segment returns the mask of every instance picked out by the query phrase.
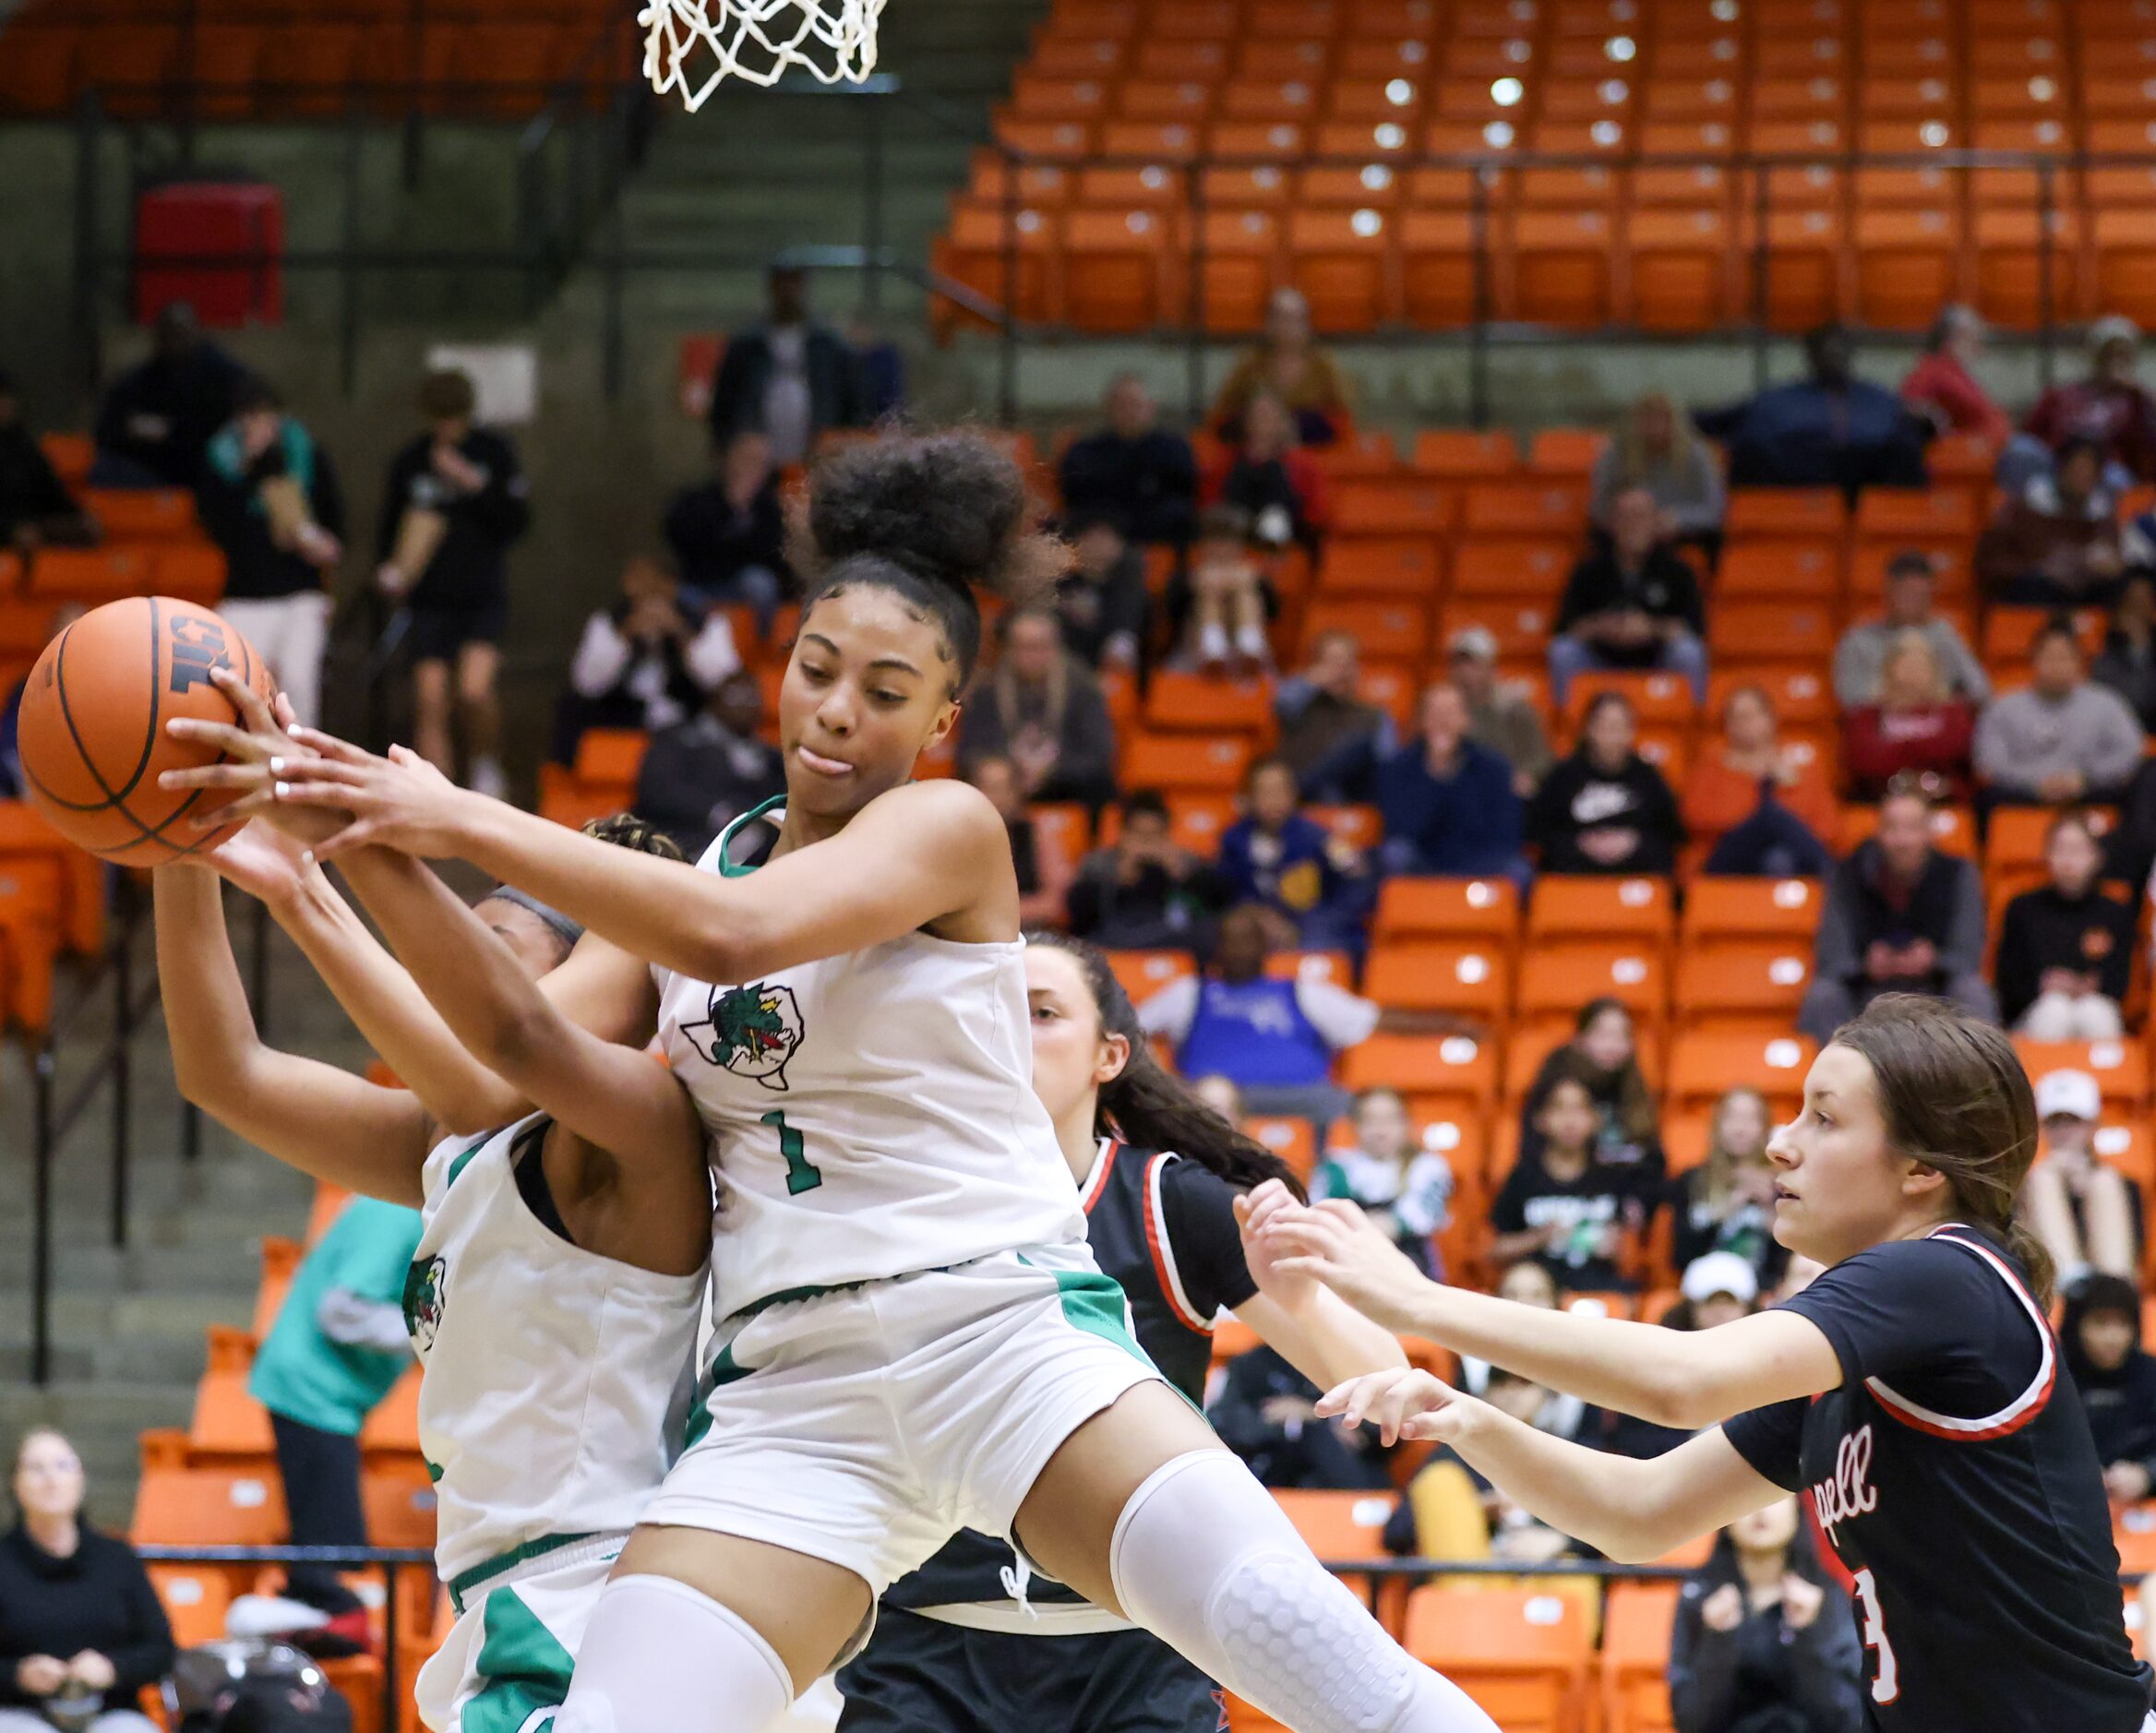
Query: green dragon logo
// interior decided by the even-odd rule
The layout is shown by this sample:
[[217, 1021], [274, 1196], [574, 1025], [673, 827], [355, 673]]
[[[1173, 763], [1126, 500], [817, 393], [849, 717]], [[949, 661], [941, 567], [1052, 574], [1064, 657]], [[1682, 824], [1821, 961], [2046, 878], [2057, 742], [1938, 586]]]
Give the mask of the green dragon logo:
[[713, 991], [707, 1021], [682, 1025], [682, 1033], [707, 1061], [777, 1093], [788, 1091], [785, 1070], [800, 1046], [805, 1031], [794, 993], [785, 985], [758, 983]]
[[443, 1317], [446, 1301], [447, 1270], [445, 1260], [437, 1256], [425, 1262], [413, 1261], [409, 1268], [402, 1297], [402, 1308], [407, 1330], [423, 1354], [433, 1346]]

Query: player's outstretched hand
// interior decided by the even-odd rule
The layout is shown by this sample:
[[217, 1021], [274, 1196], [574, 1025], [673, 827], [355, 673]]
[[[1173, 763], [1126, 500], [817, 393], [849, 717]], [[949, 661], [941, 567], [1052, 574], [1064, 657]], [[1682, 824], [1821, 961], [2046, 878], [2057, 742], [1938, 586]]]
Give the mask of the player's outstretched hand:
[[327, 860], [356, 848], [377, 844], [427, 859], [454, 855], [470, 804], [487, 798], [460, 788], [421, 755], [401, 745], [391, 746], [387, 757], [378, 757], [312, 728], [297, 729], [295, 737], [312, 755], [282, 765], [272, 794], [277, 808], [349, 813], [351, 820], [313, 850], [317, 860]]
[[1367, 1423], [1377, 1428], [1383, 1444], [1388, 1447], [1403, 1440], [1423, 1440], [1458, 1443], [1479, 1417], [1483, 1405], [1455, 1391], [1429, 1372], [1407, 1368], [1393, 1368], [1351, 1380], [1326, 1393], [1316, 1404], [1319, 1416], [1338, 1418], [1350, 1427]]
[[280, 764], [309, 756], [309, 749], [298, 743], [290, 699], [281, 692], [272, 705], [229, 668], [213, 666], [210, 677], [239, 712], [236, 724], [178, 717], [165, 724], [173, 737], [217, 748], [223, 756], [221, 761], [194, 769], [165, 771], [158, 779], [162, 789], [230, 791], [234, 797], [226, 804], [190, 817], [187, 828], [196, 834], [243, 819], [263, 816], [302, 843], [312, 843], [338, 829], [335, 819], [317, 811], [275, 812], [272, 793]]
[[1260, 1290], [1275, 1300], [1292, 1309], [1306, 1299], [1317, 1285], [1309, 1273], [1291, 1274], [1278, 1268], [1280, 1258], [1286, 1254], [1278, 1245], [1264, 1235], [1264, 1226], [1285, 1211], [1304, 1207], [1282, 1181], [1275, 1177], [1235, 1198], [1233, 1205], [1246, 1263]]
[[185, 857], [186, 863], [205, 865], [247, 894], [271, 906], [298, 894], [313, 868], [306, 844], [262, 819], [253, 819], [208, 855]]
[[1304, 1275], [1320, 1280], [1365, 1314], [1397, 1333], [1417, 1333], [1417, 1299], [1432, 1285], [1386, 1234], [1373, 1225], [1357, 1206], [1341, 1199], [1304, 1206], [1285, 1196], [1267, 1206], [1254, 1236], [1270, 1268], [1288, 1279]]

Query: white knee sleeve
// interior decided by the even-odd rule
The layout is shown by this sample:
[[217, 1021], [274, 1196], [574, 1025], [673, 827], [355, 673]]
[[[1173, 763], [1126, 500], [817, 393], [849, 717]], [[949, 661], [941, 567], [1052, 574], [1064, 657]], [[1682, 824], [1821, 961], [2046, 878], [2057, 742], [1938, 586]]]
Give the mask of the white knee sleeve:
[[554, 1722], [553, 1733], [757, 1733], [785, 1714], [794, 1696], [787, 1670], [769, 1643], [737, 1615], [693, 1588], [668, 1578], [638, 1574], [608, 1584], [594, 1608], [580, 1650], [569, 1692]]
[[1132, 1496], [1119, 1519], [1110, 1548], [1110, 1574], [1122, 1608], [1226, 1687], [1300, 1733], [1496, 1733], [1494, 1723], [1457, 1688], [1406, 1655], [1352, 1592], [1321, 1568], [1279, 1507], [1236, 1458], [1223, 1452], [1204, 1450], [1177, 1458], [1156, 1471]]

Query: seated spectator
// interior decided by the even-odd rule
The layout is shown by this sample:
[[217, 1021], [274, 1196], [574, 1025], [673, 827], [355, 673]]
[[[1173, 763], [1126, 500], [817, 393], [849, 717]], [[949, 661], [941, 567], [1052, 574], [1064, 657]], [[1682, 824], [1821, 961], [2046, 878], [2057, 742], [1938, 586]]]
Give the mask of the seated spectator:
[[2117, 1039], [2123, 1031], [2120, 1005], [2126, 992], [2135, 943], [2133, 911], [2098, 888], [2103, 850], [2085, 813], [2069, 809], [2053, 818], [2045, 841], [2048, 883], [2018, 895], [2007, 904], [1993, 969], [2003, 1019], [2017, 1033], [2044, 1042]]
[[1982, 883], [1973, 864], [1936, 850], [1931, 836], [1932, 800], [1914, 780], [1896, 780], [1880, 807], [1877, 834], [1863, 843], [1830, 875], [1815, 943], [1814, 977], [1798, 1016], [1800, 1029], [1824, 1044], [1838, 1027], [1883, 993], [1913, 992], [1945, 998], [1969, 1015], [1996, 1022], [1996, 999], [1981, 972], [1986, 934]]
[[155, 320], [150, 356], [111, 381], [100, 401], [95, 426], [96, 458], [88, 481], [99, 488], [196, 488], [210, 440], [234, 414], [244, 371], [229, 353], [203, 335], [191, 305], [177, 302], [167, 305]]
[[1190, 1080], [1191, 1092], [1199, 1101], [1233, 1124], [1240, 1124], [1245, 1117], [1241, 1093], [1233, 1081], [1217, 1073], [1211, 1073]]
[[2070, 621], [2055, 619], [2037, 634], [2030, 650], [2031, 686], [1999, 697], [1980, 718], [1974, 736], [1973, 763], [1989, 800], [2024, 804], [2106, 803], [2117, 800], [2141, 762], [2144, 735], [2132, 711], [2115, 692], [2087, 681], [2079, 643]]
[[686, 859], [696, 862], [732, 820], [784, 789], [784, 766], [778, 750], [760, 738], [764, 705], [761, 684], [754, 674], [737, 668], [718, 680], [694, 715], [654, 733], [640, 766], [633, 806], [637, 814], [673, 839]]
[[2091, 1273], [2124, 1279], [2138, 1277], [2142, 1237], [2142, 1201], [2138, 1184], [2096, 1156], [2093, 1142], [2103, 1108], [2099, 1085], [2088, 1071], [2067, 1069], [2049, 1071], [2035, 1082], [2035, 1109], [2042, 1129], [2042, 1148], [2025, 1182], [2022, 1201], [2031, 1230], [2054, 1260], [2062, 1290], [2069, 1292]]
[[1708, 1151], [1705, 1161], [1683, 1174], [1671, 1187], [1673, 1273], [1682, 1273], [1715, 1251], [1733, 1254], [1746, 1261], [1762, 1291], [1779, 1280], [1789, 1255], [1774, 1237], [1775, 1170], [1766, 1152], [1773, 1128], [1770, 1111], [1759, 1091], [1743, 1085], [1725, 1092], [1717, 1103], [1710, 1122]]
[[1485, 627], [1471, 626], [1455, 630], [1447, 644], [1449, 679], [1468, 705], [1469, 739], [1499, 754], [1512, 770], [1514, 793], [1526, 801], [1555, 761], [1539, 710], [1517, 683], [1500, 680], [1497, 668], [1498, 644], [1493, 635]]
[[1677, 1733], [1861, 1733], [1869, 1723], [1863, 1692], [1864, 1663], [1856, 1623], [1839, 1604], [1829, 1605], [1829, 1586], [1795, 1498], [1764, 1505], [1721, 1530], [1708, 1561], [1686, 1578], [1678, 1606], [1668, 1669], [1671, 1719]]
[[168, 1620], [144, 1567], [126, 1540], [94, 1530], [82, 1518], [86, 1479], [78, 1454], [58, 1430], [41, 1425], [24, 1434], [16, 1449], [11, 1480], [18, 1522], [0, 1540], [0, 1727], [17, 1733], [61, 1728], [69, 1733], [156, 1733], [157, 1726], [136, 1708], [138, 1695], [170, 1670], [176, 1654]]
[[1817, 755], [1780, 744], [1773, 702], [1763, 688], [1747, 684], [1731, 691], [1723, 705], [1720, 739], [1698, 756], [1687, 779], [1681, 816], [1693, 838], [1715, 843], [1705, 866], [1709, 873], [1783, 877], [1822, 876], [1831, 862], [1825, 840], [1835, 835], [1839, 811]]
[[1421, 734], [1387, 756], [1377, 768], [1375, 795], [1383, 823], [1383, 856], [1387, 872], [1457, 877], [1522, 874], [1523, 807], [1503, 759], [1468, 738], [1468, 705], [1457, 687], [1441, 683], [1426, 690], [1420, 707]]
[[[0, 799], [22, 799], [24, 787], [20, 759], [19, 729], [20, 713], [31, 670], [26, 669], [0, 700]], [[87, 611], [79, 603], [62, 604], [54, 610], [46, 628], [45, 640], [49, 642]]]
[[1249, 525], [1248, 538], [1255, 545], [1276, 553], [1294, 544], [1315, 555], [1329, 518], [1329, 495], [1324, 472], [1300, 446], [1293, 417], [1278, 394], [1264, 389], [1252, 397], [1244, 413], [1242, 440], [1228, 448], [1218, 465], [1205, 477], [1203, 495], [1205, 506], [1228, 506], [1241, 512]]
[[1396, 1090], [1375, 1086], [1357, 1093], [1351, 1113], [1354, 1143], [1326, 1151], [1310, 1187], [1313, 1201], [1340, 1198], [1357, 1204], [1427, 1276], [1441, 1280], [1443, 1269], [1433, 1237], [1448, 1224], [1455, 1177], [1443, 1153], [1418, 1146], [1405, 1100]]
[[753, 608], [760, 632], [768, 633], [788, 580], [785, 551], [785, 523], [769, 440], [757, 429], [740, 431], [719, 450], [713, 479], [677, 493], [665, 512], [663, 533], [679, 572], [685, 598], [699, 609], [740, 603]]
[[1918, 631], [1903, 632], [1888, 653], [1879, 697], [1846, 712], [1843, 718], [1843, 763], [1855, 799], [1877, 801], [1897, 777], [1916, 775], [1936, 801], [1966, 800], [1971, 788], [1970, 755], [1977, 719], [1970, 702], [1948, 695], [1932, 643]]
[[1608, 529], [1613, 520], [1615, 500], [1624, 493], [1639, 488], [1651, 495], [1659, 511], [1659, 531], [1664, 542], [1695, 544], [1711, 553], [1719, 547], [1727, 501], [1721, 472], [1713, 451], [1663, 393], [1652, 392], [1635, 402], [1624, 425], [1600, 455], [1592, 472], [1590, 514], [1594, 522]]
[[1577, 747], [1550, 771], [1526, 811], [1525, 836], [1539, 852], [1539, 867], [1544, 873], [1653, 875], [1672, 873], [1684, 831], [1675, 798], [1659, 771], [1635, 750], [1635, 724], [1632, 704], [1618, 692], [1603, 692], [1596, 696], [1583, 718]]
[[1587, 1089], [1598, 1117], [1593, 1136], [1599, 1161], [1639, 1175], [1643, 1201], [1659, 1186], [1664, 1169], [1656, 1098], [1638, 1062], [1634, 1022], [1630, 1012], [1617, 999], [1604, 996], [1588, 1000], [1576, 1016], [1575, 1035], [1545, 1057], [1523, 1105], [1520, 1142], [1523, 1151], [1539, 1150], [1541, 1135], [1537, 1123], [1551, 1091], [1563, 1080], [1577, 1081]]
[[1902, 381], [1899, 396], [1910, 411], [1928, 416], [1939, 432], [1969, 435], [2001, 448], [2013, 432], [2012, 421], [1975, 377], [1970, 368], [1984, 351], [1987, 333], [1983, 319], [1972, 307], [1958, 304], [1944, 307], [1933, 324], [1922, 356]]
[[1304, 949], [1347, 950], [1359, 955], [1365, 941], [1365, 925], [1375, 902], [1376, 881], [1359, 850], [1301, 812], [1297, 780], [1284, 759], [1272, 756], [1253, 761], [1244, 780], [1245, 814], [1222, 834], [1217, 866], [1232, 902], [1263, 902], [1288, 921]]
[[1319, 1417], [1315, 1406], [1322, 1392], [1273, 1348], [1262, 1343], [1229, 1361], [1220, 1392], [1205, 1412], [1222, 1442], [1241, 1459], [1260, 1483], [1275, 1488], [1383, 1490], [1392, 1484], [1376, 1430]]
[[1266, 624], [1279, 610], [1278, 595], [1255, 556], [1249, 517], [1236, 506], [1212, 505], [1202, 514], [1189, 568], [1172, 576], [1162, 599], [1173, 645], [1168, 664], [1179, 669], [1220, 672], [1232, 666], [1244, 675], [1269, 670], [1273, 659]]
[[1844, 711], [1879, 701], [1890, 652], [1904, 633], [1916, 632], [1924, 639], [1942, 675], [1945, 690], [1980, 707], [1992, 695], [1987, 674], [1951, 621], [1933, 612], [1936, 575], [1930, 555], [1910, 549], [1893, 556], [1886, 573], [1884, 616], [1851, 627], [1837, 646], [1833, 669], [1835, 699]]
[[1621, 1262], [1626, 1229], [1641, 1227], [1648, 1212], [1637, 1172], [1630, 1165], [1601, 1161], [1597, 1143], [1598, 1114], [1586, 1084], [1575, 1077], [1560, 1077], [1544, 1094], [1535, 1120], [1540, 1141], [1535, 1150], [1524, 1146], [1491, 1206], [1491, 1261], [1502, 1268], [1525, 1258], [1540, 1262], [1558, 1284], [1575, 1292], [1618, 1290], [1625, 1285]]
[[2088, 1417], [2110, 1501], [2119, 1507], [2143, 1502], [2156, 1488], [2156, 1359], [2142, 1347], [2140, 1294], [2131, 1280], [2116, 1274], [2088, 1275], [2067, 1295], [2060, 1335], [2061, 1356]]
[[962, 772], [983, 756], [1006, 756], [1016, 766], [1026, 798], [1046, 801], [1076, 800], [1096, 807], [1114, 796], [1115, 733], [1097, 678], [1064, 649], [1060, 620], [1051, 609], [1026, 605], [1005, 616], [1000, 627], [1000, 653], [994, 667], [978, 677], [959, 718], [957, 753]]
[[1066, 901], [1073, 877], [1072, 867], [1055, 850], [1042, 847], [1014, 766], [1008, 759], [990, 755], [975, 761], [968, 779], [988, 796], [1004, 820], [1021, 895], [1020, 916], [1022, 927], [1061, 926], [1067, 918]]
[[2010, 495], [2018, 495], [2030, 476], [2049, 469], [2054, 457], [2069, 441], [2092, 439], [2102, 447], [2112, 491], [2156, 479], [2156, 401], [2136, 378], [2140, 331], [2130, 320], [2114, 316], [2096, 320], [2088, 329], [2089, 375], [2084, 379], [2046, 389], [2024, 423], [2024, 433], [2010, 443], [1995, 472], [1999, 486]]
[[[1524, 1259], [1505, 1269], [1499, 1276], [1494, 1291], [1497, 1297], [1541, 1309], [1558, 1309], [1563, 1298], [1556, 1280], [1541, 1262]], [[1493, 1370], [1489, 1362], [1463, 1355], [1459, 1359], [1459, 1387], [1477, 1396], [1481, 1395]]]
[[2102, 647], [2090, 667], [2090, 679], [2120, 695], [2146, 732], [2156, 721], [2156, 571], [2136, 569], [2125, 580]]
[[1974, 574], [1994, 604], [2052, 608], [2108, 605], [2116, 599], [2124, 562], [2115, 496], [2103, 485], [2102, 448], [2093, 440], [2075, 439], [2061, 447], [2052, 472], [2031, 476], [2019, 494], [2005, 501], [1977, 544]]
[[1299, 291], [1284, 287], [1275, 292], [1269, 304], [1265, 328], [1258, 344], [1240, 358], [1228, 378], [1213, 411], [1212, 424], [1221, 437], [1232, 443], [1243, 437], [1243, 421], [1252, 400], [1263, 390], [1279, 395], [1295, 419], [1300, 443], [1308, 446], [1326, 446], [1346, 438], [1352, 430], [1348, 380], [1328, 353], [1312, 341], [1307, 302]]
[[701, 711], [719, 683], [743, 666], [726, 615], [717, 608], [702, 613], [688, 601], [672, 573], [655, 558], [633, 556], [623, 572], [619, 600], [588, 617], [570, 663], [568, 687], [557, 707], [556, 760], [573, 764], [581, 735], [592, 728], [641, 729], [653, 734], [678, 726]]
[[1278, 754], [1295, 771], [1307, 797], [1314, 801], [1350, 803], [1368, 800], [1372, 795], [1376, 765], [1396, 744], [1393, 720], [1383, 710], [1357, 697], [1359, 665], [1359, 643], [1350, 633], [1336, 630], [1322, 633], [1312, 642], [1306, 668], [1279, 681], [1273, 704], [1280, 728]]
[[1097, 672], [1115, 670], [1133, 673], [1138, 669], [1148, 633], [1151, 609], [1144, 557], [1128, 543], [1113, 517], [1073, 517], [1066, 531], [1077, 552], [1074, 565], [1058, 582], [1055, 602], [1065, 648], [1085, 666]]
[[1815, 328], [1803, 339], [1808, 378], [1777, 387], [1728, 409], [1694, 417], [1703, 432], [1724, 445], [1729, 455], [1728, 476], [1730, 486], [1834, 487], [1851, 493], [1866, 487], [1921, 487], [1926, 484], [1922, 448], [1933, 433], [1929, 420], [1911, 412], [1894, 393], [1854, 377], [1851, 340], [1839, 325]]
[[1146, 383], [1136, 374], [1118, 375], [1106, 394], [1106, 426], [1072, 443], [1059, 468], [1064, 510], [1072, 520], [1107, 519], [1119, 522], [1132, 542], [1144, 545], [1181, 546], [1194, 532], [1198, 480], [1196, 460], [1188, 438], [1159, 424], [1157, 405]]
[[1204, 951], [1211, 947], [1214, 919], [1228, 902], [1225, 884], [1216, 868], [1173, 843], [1167, 802], [1156, 790], [1137, 790], [1122, 798], [1120, 807], [1120, 828], [1114, 844], [1092, 852], [1080, 865], [1066, 899], [1071, 931], [1107, 950], [1173, 949]]
[[1704, 700], [1707, 666], [1703, 639], [1705, 613], [1694, 570], [1662, 540], [1659, 511], [1650, 492], [1635, 487], [1618, 495], [1611, 507], [1608, 546], [1589, 552], [1574, 568], [1562, 599], [1548, 655], [1553, 699], [1562, 707], [1575, 675], [1589, 670], [1656, 669], [1684, 675], [1693, 684], [1695, 699]]
[[1685, 1331], [1707, 1330], [1751, 1315], [1759, 1309], [1760, 1283], [1752, 1261], [1733, 1251], [1716, 1250], [1706, 1253], [1683, 1266], [1679, 1286], [1679, 1299], [1661, 1319], [1665, 1327]]
[[805, 461], [812, 453], [817, 436], [829, 430], [866, 424], [856, 356], [841, 335], [809, 315], [807, 272], [796, 266], [778, 262], [767, 273], [768, 313], [764, 322], [730, 335], [713, 386], [709, 424], [714, 447], [725, 448], [740, 431], [760, 430], [769, 440], [771, 461], [781, 469]]
[[22, 417], [18, 390], [12, 376], [0, 370], [0, 548], [32, 549], [45, 543], [78, 544], [96, 539], [96, 527], [54, 470], [35, 435]]
[[343, 551], [344, 504], [329, 455], [266, 383], [250, 379], [235, 390], [234, 418], [210, 441], [197, 495], [204, 528], [224, 554], [227, 578], [219, 608], [270, 665], [302, 724], [320, 723], [320, 677], [333, 602], [328, 587]]

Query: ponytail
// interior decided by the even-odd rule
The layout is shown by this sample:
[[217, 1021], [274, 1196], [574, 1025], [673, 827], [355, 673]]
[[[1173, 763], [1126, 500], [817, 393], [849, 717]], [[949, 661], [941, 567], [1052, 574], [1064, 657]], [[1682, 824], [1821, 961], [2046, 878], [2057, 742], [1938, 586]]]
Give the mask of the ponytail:
[[2010, 1253], [2026, 1273], [2030, 1287], [2041, 1306], [2048, 1309], [2054, 1298], [2056, 1283], [2056, 1265], [2052, 1254], [2030, 1225], [2022, 1209], [2018, 1202], [2005, 1226], [2004, 1237]]
[[1027, 935], [1027, 943], [1060, 950], [1077, 961], [1096, 1010], [1102, 1033], [1121, 1035], [1129, 1045], [1129, 1057], [1120, 1073], [1099, 1088], [1096, 1130], [1114, 1134], [1139, 1147], [1171, 1152], [1211, 1171], [1238, 1190], [1251, 1190], [1268, 1179], [1279, 1179], [1300, 1201], [1307, 1201], [1307, 1189], [1289, 1166], [1195, 1096], [1157, 1060], [1128, 996], [1099, 948], [1060, 933], [1037, 932]]

